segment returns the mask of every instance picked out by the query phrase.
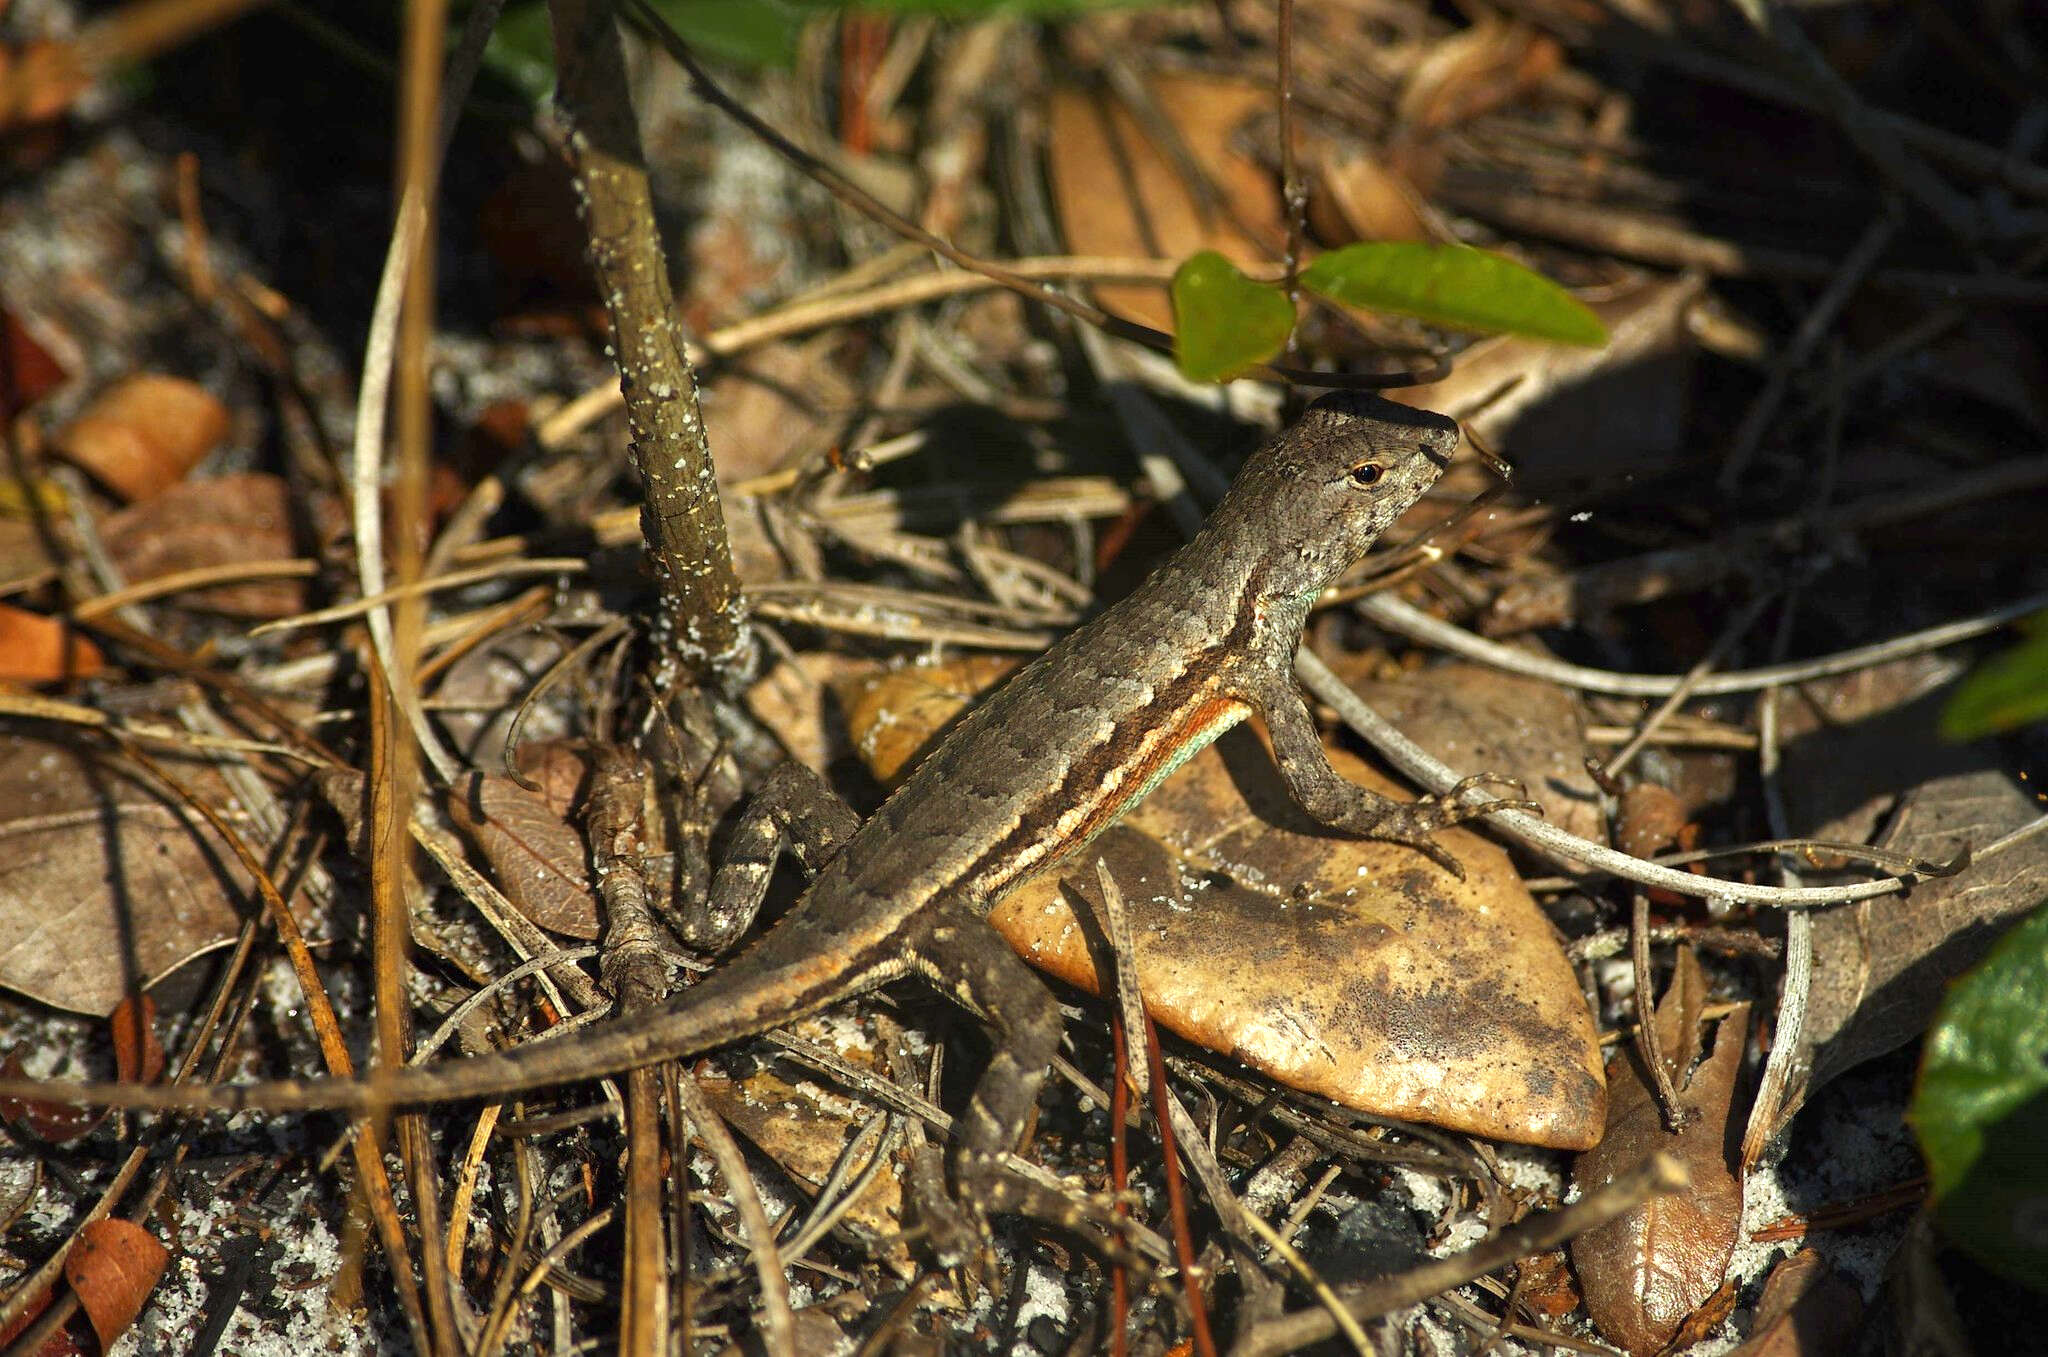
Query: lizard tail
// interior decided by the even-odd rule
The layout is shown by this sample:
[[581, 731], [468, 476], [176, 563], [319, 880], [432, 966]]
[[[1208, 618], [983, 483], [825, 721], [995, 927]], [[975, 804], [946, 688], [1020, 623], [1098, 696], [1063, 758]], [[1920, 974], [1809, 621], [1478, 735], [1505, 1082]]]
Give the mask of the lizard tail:
[[267, 1081], [220, 1085], [55, 1081], [0, 1076], [0, 1096], [51, 1103], [140, 1109], [227, 1112], [341, 1110], [365, 1116], [437, 1103], [497, 1097], [585, 1080], [698, 1053], [771, 1029], [892, 977], [893, 970], [832, 972], [815, 959], [767, 969], [746, 964], [725, 967], [692, 986], [674, 1007], [606, 1022], [557, 1041], [540, 1039], [501, 1053], [417, 1066], [376, 1068], [365, 1077]]

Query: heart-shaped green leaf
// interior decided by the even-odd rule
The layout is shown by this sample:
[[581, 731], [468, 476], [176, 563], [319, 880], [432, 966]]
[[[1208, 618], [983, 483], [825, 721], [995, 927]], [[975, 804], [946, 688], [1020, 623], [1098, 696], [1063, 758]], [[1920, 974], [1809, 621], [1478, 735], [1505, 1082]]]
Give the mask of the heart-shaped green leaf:
[[1928, 1162], [1931, 1191], [1943, 1230], [1955, 1243], [2001, 1273], [2048, 1292], [2048, 1159], [2040, 1150], [2048, 1141], [2048, 1008], [2048, 907], [2041, 908], [2015, 927], [1948, 992], [1927, 1038], [1918, 1085], [1908, 1115]]
[[1203, 251], [1189, 258], [1177, 269], [1170, 287], [1176, 321], [1175, 358], [1182, 374], [1195, 381], [1226, 381], [1274, 357], [1286, 343], [1296, 316], [1282, 288], [1250, 279], [1218, 251]]
[[1410, 316], [1444, 327], [1492, 333], [1510, 333], [1594, 347], [1606, 344], [1609, 334], [1599, 318], [1561, 286], [1503, 256], [1466, 246], [1402, 242], [1377, 242], [1351, 245], [1319, 256], [1300, 276], [1303, 287], [1342, 304]]

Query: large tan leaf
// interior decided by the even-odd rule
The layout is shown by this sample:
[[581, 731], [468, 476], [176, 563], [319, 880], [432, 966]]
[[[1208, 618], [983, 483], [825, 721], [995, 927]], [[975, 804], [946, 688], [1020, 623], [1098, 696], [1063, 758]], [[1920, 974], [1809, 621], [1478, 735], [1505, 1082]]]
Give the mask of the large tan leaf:
[[[1127, 902], [1141, 987], [1153, 1016], [1168, 1028], [1291, 1085], [1366, 1111], [1516, 1141], [1580, 1149], [1597, 1139], [1606, 1109], [1594, 1026], [1552, 930], [1498, 847], [1461, 831], [1440, 839], [1462, 862], [1468, 879], [1458, 883], [1410, 849], [1338, 836], [1315, 825], [1291, 802], [1269, 755], [1244, 731], [1195, 758], [1068, 868], [1066, 880], [1092, 892], [1096, 858], [1106, 858]], [[1077, 918], [1058, 879], [1042, 877], [999, 900], [990, 918], [1028, 960], [1065, 980], [1093, 989], [1092, 916]], [[1391, 796], [1410, 795], [1340, 750], [1331, 760], [1343, 775]], [[942, 702], [921, 712], [922, 720], [944, 720]]]
[[[0, 741], [0, 983], [56, 1007], [104, 1017], [123, 999], [129, 979], [146, 986], [201, 952], [231, 941], [241, 922], [236, 902], [246, 898], [247, 880], [230, 851], [194, 813], [160, 794], [116, 761], [10, 730]], [[223, 809], [229, 801], [218, 776], [196, 766], [179, 769], [180, 779]]]

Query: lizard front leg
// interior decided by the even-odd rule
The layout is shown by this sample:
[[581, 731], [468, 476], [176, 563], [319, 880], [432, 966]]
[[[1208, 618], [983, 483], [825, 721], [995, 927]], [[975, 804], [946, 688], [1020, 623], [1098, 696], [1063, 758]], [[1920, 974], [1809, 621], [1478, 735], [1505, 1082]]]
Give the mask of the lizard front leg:
[[782, 846], [786, 843], [808, 873], [815, 875], [859, 829], [860, 817], [809, 766], [794, 760], [778, 765], [746, 807], [734, 829], [704, 901], [688, 905], [678, 925], [679, 936], [691, 946], [715, 953], [728, 949], [751, 925], [764, 899]]
[[[1516, 778], [1498, 774], [1476, 774], [1462, 780], [1443, 797], [1429, 796], [1413, 802], [1399, 802], [1351, 782], [1330, 765], [1315, 723], [1291, 675], [1276, 675], [1250, 700], [1267, 725], [1278, 767], [1293, 797], [1306, 813], [1321, 823], [1363, 837], [1397, 843], [1421, 853], [1456, 878], [1464, 879], [1463, 869], [1454, 856], [1430, 837], [1441, 829], [1502, 809], [1542, 813], [1539, 804], [1522, 798], [1523, 784]], [[1462, 803], [1463, 792], [1482, 785], [1497, 785], [1516, 792], [1516, 799], [1498, 799], [1475, 806]]]

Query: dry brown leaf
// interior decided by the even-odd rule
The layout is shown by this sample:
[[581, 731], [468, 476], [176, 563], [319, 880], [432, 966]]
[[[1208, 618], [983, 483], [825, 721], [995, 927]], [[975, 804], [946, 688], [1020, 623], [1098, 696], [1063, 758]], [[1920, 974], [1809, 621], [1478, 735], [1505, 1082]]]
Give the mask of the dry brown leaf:
[[[1294, 1086], [1353, 1107], [1505, 1139], [1577, 1149], [1593, 1143], [1605, 1106], [1597, 1043], [1590, 1017], [1551, 929], [1498, 848], [1468, 833], [1449, 831], [1438, 840], [1463, 862], [1469, 879], [1457, 883], [1411, 850], [1336, 836], [1308, 822], [1288, 796], [1270, 757], [1251, 737], [1238, 735], [1196, 756], [1069, 868], [1067, 879], [1092, 892], [1094, 861], [1106, 856], [1129, 907], [1140, 979], [1150, 1011], [1166, 1027]], [[1029, 961], [1070, 982], [1093, 990], [1092, 923], [1077, 920], [1059, 878], [1030, 882], [998, 901], [990, 919]], [[858, 744], [880, 723], [898, 747], [913, 747], [961, 703], [927, 682], [926, 705], [915, 722], [882, 706], [848, 723]], [[1340, 773], [1388, 795], [1409, 795], [1340, 750], [1331, 757]], [[1209, 882], [1189, 903], [1180, 884], [1188, 877]]]
[[144, 1228], [121, 1218], [105, 1218], [86, 1224], [65, 1259], [64, 1271], [104, 1350], [134, 1322], [169, 1262], [169, 1251]]
[[[1062, 88], [1052, 95], [1048, 165], [1061, 231], [1072, 254], [1181, 259], [1205, 249], [1215, 249], [1243, 266], [1275, 259], [1287, 230], [1277, 185], [1269, 171], [1233, 147], [1237, 128], [1272, 107], [1272, 94], [1249, 83], [1214, 77], [1175, 74], [1156, 76], [1148, 82], [1156, 105], [1215, 187], [1223, 209], [1205, 215], [1172, 158], [1143, 134], [1138, 121], [1121, 102], [1107, 95]], [[1160, 288], [1110, 285], [1094, 289], [1104, 308], [1163, 331], [1173, 329], [1171, 306]]]
[[0, 129], [10, 129], [49, 121], [63, 114], [92, 81], [74, 41], [33, 41], [16, 46], [0, 45]]
[[910, 762], [974, 697], [1008, 675], [1020, 662], [1013, 657], [980, 655], [942, 664], [907, 666], [877, 674], [863, 674], [835, 687], [860, 758], [879, 781], [892, 786], [900, 780]]
[[593, 751], [587, 742], [575, 739], [551, 739], [522, 742], [517, 748], [515, 762], [520, 774], [538, 785], [538, 794], [553, 813], [567, 820], [580, 813], [590, 776]]
[[1311, 178], [1311, 220], [1322, 238], [1337, 244], [1357, 241], [1428, 241], [1438, 239], [1416, 188], [1375, 154], [1347, 148], [1320, 162]]
[[[0, 1121], [52, 1145], [62, 1145], [83, 1137], [111, 1115], [110, 1110], [38, 1100], [9, 1097], [0, 1099]], [[0, 1073], [10, 1078], [24, 1076], [27, 1072], [18, 1053], [10, 1052], [0, 1062]]]
[[1602, 1186], [1659, 1150], [1676, 1156], [1688, 1168], [1692, 1186], [1687, 1193], [1656, 1197], [1571, 1242], [1571, 1255], [1585, 1295], [1587, 1311], [1604, 1336], [1638, 1357], [1661, 1350], [1694, 1312], [1718, 1293], [1740, 1231], [1742, 1192], [1729, 1151], [1734, 1095], [1747, 1037], [1748, 1009], [1740, 1005], [1717, 1028], [1712, 1054], [1687, 1074], [1704, 1036], [1698, 1014], [1706, 997], [1695, 957], [1685, 948], [1669, 989], [1654, 1018], [1687, 1121], [1676, 1133], [1667, 1131], [1654, 1089], [1633, 1043], [1618, 1051], [1606, 1069], [1610, 1095], [1606, 1135], [1576, 1162], [1572, 1178], [1582, 1193]]
[[1751, 1337], [1729, 1357], [1838, 1357], [1851, 1351], [1865, 1309], [1860, 1289], [1830, 1267], [1819, 1252], [1809, 1247], [1781, 1260], [1770, 1272], [1756, 1306]]
[[[1831, 839], [1864, 840], [1881, 817], [1890, 816], [1882, 844], [1894, 851], [1942, 862], [1967, 846], [1979, 850], [2041, 815], [2037, 797], [2005, 769], [1995, 742], [1955, 746], [1941, 742], [1934, 727], [1948, 690], [1930, 687], [1956, 672], [1952, 661], [1923, 660], [1887, 665], [1863, 675], [1803, 686], [1806, 706], [1788, 705], [1784, 779], [1793, 832]], [[1980, 959], [2009, 924], [2048, 896], [2048, 836], [2035, 836], [1994, 857], [1974, 862], [1955, 876], [1924, 881], [1907, 892], [1817, 913], [1813, 921], [1813, 980], [1799, 1063], [1807, 1068], [1781, 1116], [1788, 1120], [1806, 1097], [1849, 1068], [1895, 1049], [1923, 1033], [1949, 981]]]
[[1629, 786], [1621, 796], [1616, 819], [1615, 847], [1635, 857], [1651, 858], [1670, 850], [1677, 844], [1689, 821], [1680, 797], [1670, 789], [1654, 782], [1638, 782]]
[[1577, 1312], [1583, 1302], [1576, 1278], [1571, 1271], [1565, 1251], [1559, 1248], [1525, 1259], [1518, 1264], [1517, 1287], [1522, 1304], [1542, 1320], [1555, 1321]]
[[[779, 1067], [764, 1067], [742, 1079], [707, 1074], [697, 1076], [699, 1088], [717, 1111], [735, 1129], [812, 1193], [821, 1187], [854, 1134], [874, 1113], [871, 1105], [806, 1080], [791, 1082]], [[875, 1175], [853, 1201], [843, 1222], [882, 1251], [883, 1258], [903, 1277], [914, 1275], [914, 1264], [900, 1235], [905, 1195], [894, 1163]], [[864, 1044], [849, 1041], [849, 1028], [829, 1019], [811, 1018], [792, 1025], [790, 1031], [859, 1064], [877, 1068], [880, 1062]]]
[[1563, 65], [1563, 51], [1557, 41], [1524, 23], [1484, 18], [1433, 43], [1413, 66], [1395, 105], [1404, 132], [1425, 133], [1451, 128], [1522, 97]]
[[1387, 681], [1353, 683], [1359, 694], [1410, 737], [1458, 767], [1505, 773], [1522, 779], [1531, 797], [1543, 803], [1545, 819], [1570, 833], [1604, 843], [1607, 831], [1598, 788], [1585, 766], [1584, 713], [1575, 695], [1559, 686], [1477, 665], [1449, 664], [1430, 668], [1426, 673]]
[[[294, 519], [301, 513], [314, 520], [303, 526], [322, 536], [340, 529], [339, 515], [331, 500], [310, 504], [281, 478], [264, 473], [241, 473], [178, 483], [109, 517], [101, 528], [108, 550], [128, 581], [138, 583], [177, 572], [216, 566], [285, 560], [300, 555]], [[308, 605], [308, 584], [304, 578], [270, 578], [216, 586], [177, 595], [178, 604], [245, 618], [275, 618], [303, 612]]]
[[0, 357], [6, 364], [11, 380], [0, 391], [0, 420], [9, 420], [64, 383], [69, 375], [58, 361], [10, 311], [0, 307], [0, 345], [6, 350]]
[[139, 373], [118, 381], [101, 393], [53, 440], [57, 452], [95, 477], [124, 500], [142, 500], [173, 485], [225, 439], [230, 429], [229, 411], [215, 397], [194, 382], [161, 374]]
[[778, 663], [747, 689], [743, 699], [754, 718], [775, 734], [791, 757], [815, 769], [825, 769], [848, 752], [846, 737], [827, 692], [846, 693], [846, 686], [876, 677], [884, 670], [878, 660], [826, 651], [805, 651]]
[[35, 684], [71, 681], [92, 677], [104, 669], [104, 658], [96, 646], [76, 626], [56, 618], [0, 603], [0, 682]]
[[531, 922], [553, 933], [587, 941], [599, 936], [598, 903], [589, 883], [588, 849], [582, 837], [549, 802], [505, 776], [473, 773], [453, 788], [445, 803], [450, 818], [491, 864], [495, 881], [511, 903]]
[[840, 342], [836, 335], [802, 344], [786, 342], [764, 345], [732, 360], [711, 380], [701, 401], [709, 439], [717, 454], [717, 472], [722, 485], [746, 480], [783, 468], [797, 450], [818, 436], [825, 421], [855, 401], [856, 396], [824, 351]]
[[33, 578], [52, 578], [59, 563], [49, 538], [34, 522], [0, 516], [0, 586]]
[[[145, 987], [198, 954], [231, 941], [242, 922], [236, 902], [246, 898], [247, 881], [231, 851], [197, 815], [138, 779], [119, 762], [48, 740], [12, 732], [0, 745], [0, 984], [62, 1009], [102, 1016], [112, 1012], [134, 981]], [[180, 779], [222, 810], [233, 804], [219, 775], [197, 765], [180, 769]]]
[[123, 998], [109, 1017], [118, 1078], [124, 1083], [153, 1083], [162, 1073], [166, 1064], [166, 1057], [155, 1030], [156, 1007], [153, 999], [145, 994]]
[[[0, 1344], [12, 1344], [16, 1338], [42, 1315], [54, 1298], [55, 1288], [54, 1283], [32, 1299], [25, 1310], [0, 1330]], [[36, 1357], [84, 1357], [86, 1350], [79, 1338], [75, 1337], [70, 1326], [61, 1327], [37, 1350]]]

